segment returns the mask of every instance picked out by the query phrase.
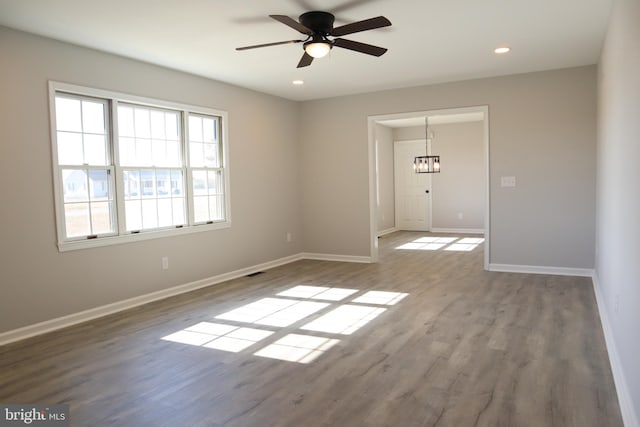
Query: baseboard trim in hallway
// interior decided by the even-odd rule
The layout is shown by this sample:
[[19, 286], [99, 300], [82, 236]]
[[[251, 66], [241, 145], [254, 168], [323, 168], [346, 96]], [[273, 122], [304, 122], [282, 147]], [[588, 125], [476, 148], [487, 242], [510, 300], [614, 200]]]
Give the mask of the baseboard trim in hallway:
[[633, 408], [633, 402], [624, 374], [620, 360], [608, 315], [606, 308], [606, 303], [603, 297], [597, 274], [595, 272], [592, 276], [594, 292], [600, 317], [601, 325], [604, 335], [607, 351], [615, 385], [622, 417], [625, 427], [640, 427], [640, 423], [638, 417]]
[[567, 276], [592, 277], [594, 273], [594, 269], [580, 268], [552, 267], [548, 266], [519, 265], [511, 264], [499, 264], [491, 263], [489, 266], [489, 271], [500, 272], [536, 274], [556, 275]]

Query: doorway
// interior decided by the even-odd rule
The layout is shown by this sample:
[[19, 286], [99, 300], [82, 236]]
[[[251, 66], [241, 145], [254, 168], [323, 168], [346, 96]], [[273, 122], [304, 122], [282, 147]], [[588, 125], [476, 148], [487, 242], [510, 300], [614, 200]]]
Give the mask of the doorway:
[[[468, 107], [371, 116], [368, 118], [369, 126], [369, 177], [370, 199], [370, 230], [371, 260], [375, 263], [378, 259], [378, 211], [380, 204], [378, 167], [379, 163], [378, 142], [376, 132], [376, 128], [391, 126], [409, 127], [421, 124], [424, 132], [425, 117], [429, 118], [430, 125], [434, 121], [446, 122], [450, 120], [455, 121], [480, 121], [482, 126], [482, 151], [484, 199], [484, 227], [478, 230], [484, 232], [484, 269], [488, 269], [490, 258], [490, 212], [489, 155], [488, 106]], [[396, 216], [396, 228], [422, 230], [430, 230], [432, 217], [431, 210], [431, 194], [424, 191], [431, 189], [431, 174], [414, 174], [410, 167], [413, 157], [410, 162], [401, 161], [405, 166], [396, 165], [394, 159], [394, 176], [398, 173], [399, 179], [412, 180], [427, 180], [416, 187], [412, 194], [401, 194], [399, 199], [403, 201], [405, 209], [408, 213], [404, 219]], [[422, 220], [415, 212], [419, 205], [425, 207]], [[409, 148], [405, 146], [406, 150], [400, 149], [399, 157], [409, 157]], [[421, 139], [421, 156], [425, 151], [424, 139]], [[419, 200], [418, 187], [421, 188], [423, 202]], [[407, 224], [400, 222], [406, 220]], [[442, 159], [445, 165], [446, 160]]]

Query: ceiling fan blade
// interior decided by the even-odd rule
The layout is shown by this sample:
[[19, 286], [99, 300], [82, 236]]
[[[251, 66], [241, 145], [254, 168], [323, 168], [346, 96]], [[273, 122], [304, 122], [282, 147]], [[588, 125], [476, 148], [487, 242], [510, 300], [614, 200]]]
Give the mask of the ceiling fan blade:
[[384, 54], [388, 50], [381, 47], [363, 43], [345, 39], [337, 38], [333, 42], [335, 46], [343, 48], [378, 57]]
[[363, 31], [384, 27], [392, 25], [390, 21], [382, 15], [377, 17], [352, 23], [337, 27], [332, 30], [331, 35], [338, 37]]
[[313, 31], [290, 17], [285, 15], [269, 15], [271, 18], [288, 26], [303, 34], [309, 35], [313, 35]]
[[305, 52], [304, 53], [302, 57], [297, 66], [297, 68], [307, 67], [308, 66], [312, 63], [314, 58]]
[[241, 47], [236, 48], [237, 51], [249, 50], [250, 49], [260, 48], [279, 45], [287, 44], [291, 44], [303, 42], [305, 40], [289, 40], [287, 41], [275, 42], [263, 44], [254, 45]]
[[348, 0], [343, 2], [343, 4], [336, 6], [335, 6], [331, 9], [329, 11], [334, 14], [334, 15], [362, 5], [367, 3], [371, 3], [373, 1], [371, 0]]

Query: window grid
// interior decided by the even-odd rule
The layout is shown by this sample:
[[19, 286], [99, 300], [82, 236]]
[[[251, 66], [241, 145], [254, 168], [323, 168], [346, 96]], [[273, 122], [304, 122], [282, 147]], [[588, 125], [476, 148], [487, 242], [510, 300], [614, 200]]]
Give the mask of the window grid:
[[224, 220], [224, 179], [222, 167], [222, 153], [219, 139], [220, 129], [220, 118], [191, 113], [188, 118], [188, 148], [191, 190], [192, 198], [191, 220], [197, 224], [212, 223]]
[[[222, 112], [141, 98], [59, 83], [50, 82], [50, 91], [55, 178], [56, 206], [58, 214], [58, 245], [61, 250], [98, 246], [128, 241], [132, 238], [153, 238], [178, 233], [204, 231], [216, 228], [229, 226], [227, 169], [225, 160], [226, 140], [223, 140], [222, 127], [227, 115]], [[72, 101], [77, 117], [66, 117], [62, 112], [65, 101]], [[194, 176], [205, 173], [204, 185], [193, 185]], [[89, 112], [93, 109], [93, 121], [85, 117], [85, 103]], [[101, 120], [96, 119], [97, 104], [102, 107]], [[191, 123], [200, 128], [193, 130], [194, 139], [189, 138]], [[72, 225], [73, 214], [76, 222], [74, 231], [68, 232]], [[198, 206], [204, 213], [194, 214]], [[112, 237], [116, 239], [98, 239], [98, 237]], [[96, 129], [102, 125], [103, 133]]]
[[62, 208], [58, 215], [64, 218], [63, 231], [65, 239], [71, 240], [113, 235], [116, 231], [113, 197], [113, 177], [108, 147], [109, 129], [108, 121], [109, 105], [108, 100], [67, 94], [61, 94], [55, 98], [56, 107], [61, 113], [56, 118], [57, 164], [62, 185]]

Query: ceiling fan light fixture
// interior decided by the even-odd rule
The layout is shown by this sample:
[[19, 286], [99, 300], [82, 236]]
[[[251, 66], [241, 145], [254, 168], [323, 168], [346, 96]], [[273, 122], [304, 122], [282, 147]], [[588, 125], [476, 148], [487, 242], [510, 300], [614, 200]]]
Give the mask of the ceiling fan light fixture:
[[322, 58], [328, 54], [332, 47], [331, 43], [325, 40], [319, 41], [313, 40], [304, 44], [305, 52], [309, 55], [314, 58]]

